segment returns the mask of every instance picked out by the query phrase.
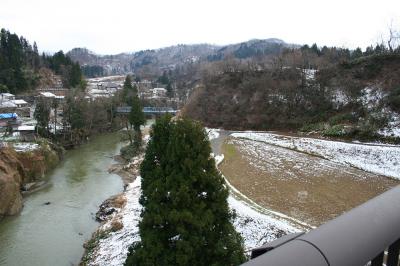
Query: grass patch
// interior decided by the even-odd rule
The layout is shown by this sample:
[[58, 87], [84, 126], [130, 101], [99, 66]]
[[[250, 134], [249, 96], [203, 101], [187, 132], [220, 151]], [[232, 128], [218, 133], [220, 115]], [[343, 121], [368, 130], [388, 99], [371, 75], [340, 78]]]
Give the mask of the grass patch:
[[237, 155], [237, 151], [234, 145], [232, 144], [231, 144], [224, 142], [222, 148], [224, 152], [224, 155], [225, 159], [230, 159], [236, 156]]

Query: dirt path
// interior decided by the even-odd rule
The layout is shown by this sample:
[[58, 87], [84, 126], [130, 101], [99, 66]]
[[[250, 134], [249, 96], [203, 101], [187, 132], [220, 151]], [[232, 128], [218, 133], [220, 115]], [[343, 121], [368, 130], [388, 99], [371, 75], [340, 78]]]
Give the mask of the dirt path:
[[219, 167], [230, 183], [245, 195], [260, 205], [269, 209], [280, 212], [313, 225], [317, 226], [327, 221], [393, 187], [400, 184], [400, 181], [369, 173], [347, 166], [303, 153], [255, 141], [228, 137], [222, 145], [221, 151], [225, 156], [225, 160]]

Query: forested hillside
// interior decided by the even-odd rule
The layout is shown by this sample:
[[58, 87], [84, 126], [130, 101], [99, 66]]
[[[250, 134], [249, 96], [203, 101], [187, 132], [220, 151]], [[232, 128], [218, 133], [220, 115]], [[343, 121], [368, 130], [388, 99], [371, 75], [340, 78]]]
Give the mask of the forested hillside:
[[398, 137], [393, 130], [399, 126], [400, 86], [400, 58], [399, 49], [390, 49], [383, 45], [368, 48], [363, 52], [360, 48], [352, 51], [345, 49], [313, 46], [286, 49], [277, 56], [248, 61], [244, 65], [242, 61], [232, 60], [224, 65], [214, 66], [214, 71], [203, 72], [201, 83], [192, 94], [191, 99], [183, 111], [184, 115], [203, 121], [207, 126], [246, 130], [289, 130], [318, 133], [327, 136], [365, 140], [380, 139], [398, 143]]
[[63, 86], [68, 88], [80, 86], [84, 86], [82, 82], [83, 78], [79, 64], [74, 62], [61, 51], [58, 52], [53, 55], [39, 55], [38, 48], [36, 42], [32, 45], [23, 37], [9, 31], [5, 29], [1, 29], [0, 36], [0, 92], [20, 93], [26, 91], [36, 88], [39, 84], [45, 69], [49, 69], [62, 78]]
[[132, 53], [124, 53], [113, 55], [98, 55], [85, 48], [75, 48], [67, 53], [74, 61], [78, 61], [83, 67], [85, 74], [89, 77], [95, 77], [101, 72], [105, 75], [110, 75], [132, 73], [142, 77], [149, 78], [161, 75], [164, 70], [172, 70], [182, 68], [189, 64], [197, 64], [201, 62], [220, 62], [225, 60], [230, 57], [242, 60], [250, 58], [262, 57], [268, 55], [276, 55], [282, 52], [283, 49], [289, 47], [298, 47], [295, 45], [288, 44], [281, 40], [272, 38], [263, 40], [250, 40], [250, 41], [222, 46], [206, 44], [178, 45], [157, 49], [152, 49], [140, 51]]

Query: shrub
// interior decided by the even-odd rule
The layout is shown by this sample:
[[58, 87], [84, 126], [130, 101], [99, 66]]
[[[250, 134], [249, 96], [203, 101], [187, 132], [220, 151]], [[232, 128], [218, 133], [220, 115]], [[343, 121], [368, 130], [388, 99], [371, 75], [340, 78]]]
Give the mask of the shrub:
[[323, 136], [332, 137], [341, 137], [345, 135], [346, 135], [344, 128], [342, 125], [335, 125], [329, 128], [324, 130], [322, 133]]
[[300, 129], [301, 132], [308, 132], [317, 131], [321, 131], [325, 129], [325, 127], [324, 123], [314, 123], [312, 124], [307, 124], [303, 125]]

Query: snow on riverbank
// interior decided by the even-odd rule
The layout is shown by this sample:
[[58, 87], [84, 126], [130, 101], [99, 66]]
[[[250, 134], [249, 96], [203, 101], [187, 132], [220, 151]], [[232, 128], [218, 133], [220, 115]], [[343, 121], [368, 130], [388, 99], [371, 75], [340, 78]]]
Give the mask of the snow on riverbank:
[[[129, 246], [133, 243], [140, 240], [138, 225], [140, 218], [140, 213], [142, 208], [139, 202], [141, 191], [141, 181], [139, 176], [135, 181], [129, 185], [124, 193], [127, 202], [116, 214], [99, 228], [100, 231], [107, 232], [112, 228], [115, 221], [120, 221], [123, 225], [122, 229], [107, 234], [105, 238], [100, 239], [98, 245], [93, 252], [91, 256], [92, 260], [87, 264], [94, 266], [104, 266], [109, 265], [113, 266], [122, 265], [126, 259]], [[233, 196], [229, 196], [228, 201], [230, 208], [236, 212], [236, 218], [234, 222], [235, 229], [243, 236], [246, 251], [263, 244], [273, 240], [285, 234], [300, 231], [288, 223], [260, 213], [255, 210], [246, 203], [237, 199]]]
[[332, 161], [349, 165], [370, 172], [400, 179], [400, 146], [386, 145], [367, 145], [325, 140], [317, 139], [286, 136], [271, 133], [251, 132], [242, 132], [240, 133], [234, 133], [230, 135], [237, 138], [243, 138], [291, 149], [319, 156]]
[[143, 207], [139, 204], [139, 200], [141, 192], [141, 180], [138, 176], [135, 181], [129, 184], [123, 196], [126, 198], [126, 203], [113, 218], [109, 220], [100, 227], [99, 230], [104, 231], [111, 230], [113, 222], [118, 221], [122, 223], [123, 227], [119, 230], [108, 234], [106, 238], [100, 239], [97, 247], [91, 256], [93, 260], [88, 263], [88, 265], [105, 266], [114, 266], [123, 265], [127, 256], [129, 246], [136, 241], [140, 240], [138, 224], [140, 219], [140, 214]]
[[206, 131], [208, 135], [209, 140], [212, 141], [210, 140], [215, 139], [219, 137], [220, 136], [219, 129], [209, 128], [205, 128]]

